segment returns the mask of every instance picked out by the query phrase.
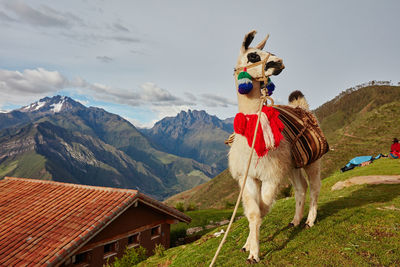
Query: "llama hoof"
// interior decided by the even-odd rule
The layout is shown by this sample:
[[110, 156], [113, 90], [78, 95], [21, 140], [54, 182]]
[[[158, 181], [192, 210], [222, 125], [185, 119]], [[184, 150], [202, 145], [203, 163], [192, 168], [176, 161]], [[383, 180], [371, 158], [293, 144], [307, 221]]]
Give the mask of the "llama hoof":
[[310, 225], [306, 223], [304, 226], [305, 229], [308, 229], [312, 227]]
[[293, 224], [292, 222], [288, 224], [289, 229], [290, 228], [295, 227], [294, 222]]
[[257, 260], [253, 258], [250, 258], [246, 260], [246, 263], [249, 264], [256, 264], [258, 261]]
[[242, 252], [246, 252], [247, 251], [245, 247], [244, 247], [239, 250]]

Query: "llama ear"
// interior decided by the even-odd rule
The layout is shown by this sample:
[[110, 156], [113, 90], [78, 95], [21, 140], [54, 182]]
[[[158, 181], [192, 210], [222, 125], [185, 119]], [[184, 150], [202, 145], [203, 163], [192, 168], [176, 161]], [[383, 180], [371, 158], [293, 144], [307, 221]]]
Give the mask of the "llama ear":
[[254, 30], [251, 31], [245, 35], [242, 45], [241, 50], [242, 53], [247, 50], [253, 40], [255, 35], [258, 32]]
[[269, 34], [267, 34], [266, 38], [263, 40], [258, 44], [257, 45], [255, 48], [262, 50], [264, 47], [269, 37]]

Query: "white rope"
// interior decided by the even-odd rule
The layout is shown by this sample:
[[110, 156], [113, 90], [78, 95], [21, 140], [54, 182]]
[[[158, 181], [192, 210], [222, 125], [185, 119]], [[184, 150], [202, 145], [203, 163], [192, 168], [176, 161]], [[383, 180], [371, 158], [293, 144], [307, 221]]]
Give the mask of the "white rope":
[[249, 168], [250, 166], [255, 144], [256, 136], [258, 130], [263, 104], [269, 99], [272, 101], [271, 105], [273, 105], [273, 100], [268, 96], [267, 96], [265, 91], [263, 89], [263, 95], [260, 102], [257, 121], [253, 138], [251, 150], [244, 178], [238, 198], [232, 215], [229, 224], [225, 233], [224, 234], [223, 238], [220, 243], [212, 261], [208, 267], [212, 267], [214, 264], [226, 239], [231, 227], [235, 217], [239, 205], [241, 200], [245, 185], [247, 180]]

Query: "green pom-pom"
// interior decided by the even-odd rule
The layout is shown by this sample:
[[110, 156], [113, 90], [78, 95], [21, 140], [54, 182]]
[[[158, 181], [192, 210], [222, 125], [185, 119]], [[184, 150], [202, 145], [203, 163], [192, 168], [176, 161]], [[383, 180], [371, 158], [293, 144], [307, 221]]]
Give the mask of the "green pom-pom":
[[240, 72], [238, 76], [238, 80], [246, 78], [251, 80], [252, 78], [252, 76], [246, 71], [246, 67], [242, 72]]

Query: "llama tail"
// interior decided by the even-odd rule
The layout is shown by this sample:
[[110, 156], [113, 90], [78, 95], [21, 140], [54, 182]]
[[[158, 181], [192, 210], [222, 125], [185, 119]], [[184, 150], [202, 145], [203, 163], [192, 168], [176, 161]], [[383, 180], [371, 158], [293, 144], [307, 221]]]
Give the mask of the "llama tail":
[[297, 90], [291, 93], [288, 99], [289, 101], [289, 105], [295, 107], [299, 107], [309, 110], [309, 105], [302, 92]]

